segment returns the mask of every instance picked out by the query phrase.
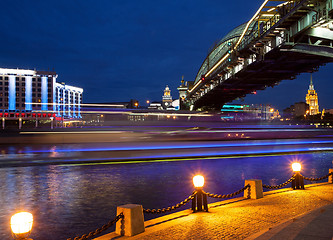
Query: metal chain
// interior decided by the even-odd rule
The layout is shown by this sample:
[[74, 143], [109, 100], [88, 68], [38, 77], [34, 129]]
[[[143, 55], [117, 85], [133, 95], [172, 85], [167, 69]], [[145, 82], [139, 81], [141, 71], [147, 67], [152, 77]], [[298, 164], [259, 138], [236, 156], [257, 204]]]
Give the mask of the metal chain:
[[191, 200], [195, 198], [194, 197], [197, 193], [195, 190], [192, 195], [191, 195], [183, 201], [173, 206], [165, 208], [159, 209], [143, 209], [143, 212], [146, 213], [151, 213], [155, 214], [168, 212], [176, 209], [184, 205]]
[[120, 213], [115, 219], [110, 221], [106, 224], [99, 228], [94, 231], [90, 232], [89, 234], [85, 234], [80, 237], [78, 237], [78, 236], [72, 239], [73, 238], [69, 238], [66, 240], [85, 240], [90, 239], [95, 236], [106, 230], [113, 225], [119, 220], [124, 218], [124, 217], [123, 213]]
[[230, 198], [235, 196], [241, 193], [242, 192], [243, 192], [248, 188], [250, 188], [250, 185], [249, 184], [247, 185], [241, 189], [233, 193], [224, 195], [214, 194], [210, 193], [206, 192], [208, 193], [205, 192], [203, 193], [210, 197], [215, 198]]
[[304, 176], [302, 177], [306, 180], [313, 181], [319, 181], [327, 178], [331, 175], [333, 175], [333, 171], [332, 173], [330, 173], [322, 177], [318, 178], [309, 178]]
[[262, 186], [263, 188], [272, 189], [277, 189], [281, 188], [285, 186], [291, 182], [295, 179], [295, 175], [293, 175], [290, 179], [286, 181], [286, 182], [279, 185], [273, 186], [263, 184]]

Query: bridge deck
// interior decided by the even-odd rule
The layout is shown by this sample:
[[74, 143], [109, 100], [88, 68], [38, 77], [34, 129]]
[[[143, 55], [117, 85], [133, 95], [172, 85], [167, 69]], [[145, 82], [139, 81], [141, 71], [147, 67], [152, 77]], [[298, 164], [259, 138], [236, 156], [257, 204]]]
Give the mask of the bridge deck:
[[263, 60], [254, 62], [225, 81], [201, 97], [195, 104], [197, 108], [203, 106], [208, 106], [220, 108], [226, 103], [231, 101], [239, 97], [245, 97], [245, 95], [257, 90], [263, 90], [268, 87], [273, 87], [281, 81], [287, 79], [294, 79], [299, 73], [303, 72], [312, 71], [325, 64], [332, 61], [332, 58], [328, 57], [329, 54], [333, 55], [332, 48], [321, 46], [312, 46], [305, 44], [296, 44], [294, 45], [284, 45], [280, 48], [276, 48], [266, 54]]

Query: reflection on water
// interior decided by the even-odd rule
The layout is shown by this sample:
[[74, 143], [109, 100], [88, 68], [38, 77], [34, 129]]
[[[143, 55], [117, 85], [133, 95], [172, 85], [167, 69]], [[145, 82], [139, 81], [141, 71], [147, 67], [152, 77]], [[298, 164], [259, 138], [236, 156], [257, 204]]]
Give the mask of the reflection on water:
[[[20, 210], [30, 211], [34, 216], [34, 225], [31, 237], [37, 240], [46, 239], [64, 239], [89, 232], [96, 229], [115, 217], [116, 206], [128, 203], [136, 203], [141, 204], [146, 208], [158, 208], [170, 206], [183, 200], [193, 191], [192, 176], [200, 171], [205, 177], [206, 183], [204, 188], [207, 192], [223, 194], [230, 193], [243, 187], [245, 179], [259, 178], [266, 184], [275, 185], [283, 182], [292, 176], [290, 163], [297, 158], [303, 162], [303, 174], [309, 177], [317, 177], [325, 175], [332, 166], [333, 152], [323, 152], [321, 153], [294, 155], [227, 159], [153, 163], [126, 164], [118, 165], [70, 166], [47, 166], [4, 168], [0, 169], [0, 179], [1, 183], [0, 190], [0, 239], [10, 239], [9, 219], [12, 214]], [[184, 208], [190, 208], [187, 204]]]

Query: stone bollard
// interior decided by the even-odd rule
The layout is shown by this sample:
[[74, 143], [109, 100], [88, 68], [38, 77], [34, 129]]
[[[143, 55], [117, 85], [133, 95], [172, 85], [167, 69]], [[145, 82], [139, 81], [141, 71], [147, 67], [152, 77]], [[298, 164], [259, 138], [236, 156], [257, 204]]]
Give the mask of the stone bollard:
[[136, 235], [145, 231], [144, 222], [143, 210], [142, 205], [132, 204], [125, 204], [127, 205], [118, 206], [117, 209], [117, 215], [118, 215], [123, 212], [124, 218], [120, 220], [116, 223], [116, 233], [122, 236], [132, 236]]
[[[330, 183], [333, 183], [333, 175], [330, 175], [328, 179], [329, 184]], [[333, 169], [329, 169], [329, 173], [332, 173], [333, 171]]]
[[[250, 198], [252, 199], [256, 199], [263, 198], [263, 193], [262, 180], [255, 179], [251, 179], [249, 180], [245, 180], [245, 186], [249, 184], [250, 184]], [[248, 191], [245, 190], [244, 193], [244, 197], [248, 198]]]

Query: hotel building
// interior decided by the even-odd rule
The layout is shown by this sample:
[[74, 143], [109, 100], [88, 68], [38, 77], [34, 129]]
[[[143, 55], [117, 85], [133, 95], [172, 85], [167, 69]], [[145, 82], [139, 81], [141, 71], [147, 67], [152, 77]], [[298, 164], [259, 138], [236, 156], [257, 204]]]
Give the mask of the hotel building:
[[36, 118], [42, 119], [67, 118], [81, 118], [81, 106], [83, 89], [66, 85], [63, 83], [57, 83], [56, 81], [58, 76], [55, 72], [49, 71], [43, 71], [16, 69], [12, 69], [0, 68], [0, 116], [3, 121], [8, 119], [11, 120], [17, 118], [23, 119]]

